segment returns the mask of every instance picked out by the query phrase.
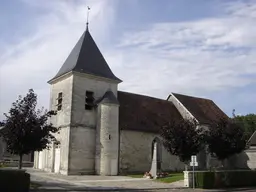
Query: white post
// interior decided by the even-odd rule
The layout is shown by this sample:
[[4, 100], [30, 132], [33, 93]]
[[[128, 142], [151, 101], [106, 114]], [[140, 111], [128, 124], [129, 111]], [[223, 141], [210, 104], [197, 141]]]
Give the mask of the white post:
[[195, 177], [194, 173], [195, 171], [194, 167], [196, 166], [198, 166], [197, 157], [194, 155], [192, 156], [191, 157], [190, 167], [191, 165], [193, 168], [192, 175], [193, 173], [192, 178], [193, 185], [192, 183], [193, 186], [193, 190], [195, 187]]
[[194, 163], [193, 165], [193, 190], [195, 188], [195, 184], [194, 171]]

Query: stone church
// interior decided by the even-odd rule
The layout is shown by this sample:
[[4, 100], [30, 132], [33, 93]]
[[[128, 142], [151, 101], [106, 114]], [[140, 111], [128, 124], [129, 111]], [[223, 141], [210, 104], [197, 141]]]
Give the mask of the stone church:
[[[47, 82], [51, 85], [50, 109], [59, 111], [57, 115], [51, 118], [53, 125], [61, 128], [60, 133], [55, 135], [60, 140], [60, 145], [56, 146], [52, 144], [51, 148], [39, 152], [35, 152], [34, 163], [34, 168], [67, 175], [93, 174], [108, 175], [116, 175], [131, 172], [144, 172], [149, 171], [151, 166], [153, 146], [154, 142], [159, 142], [159, 148], [158, 159], [161, 163], [161, 169], [166, 171], [175, 170], [184, 170], [184, 164], [179, 161], [178, 157], [169, 154], [160, 143], [161, 139], [159, 133], [160, 127], [171, 119], [192, 118], [196, 119], [202, 126], [206, 126], [210, 121], [215, 120], [226, 115], [212, 100], [171, 93], [166, 100], [151, 97], [128, 92], [118, 91], [118, 85], [123, 81], [114, 75], [93, 39], [87, 25], [87, 28], [78, 41], [62, 66], [55, 76]], [[198, 164], [205, 166], [203, 161]]]

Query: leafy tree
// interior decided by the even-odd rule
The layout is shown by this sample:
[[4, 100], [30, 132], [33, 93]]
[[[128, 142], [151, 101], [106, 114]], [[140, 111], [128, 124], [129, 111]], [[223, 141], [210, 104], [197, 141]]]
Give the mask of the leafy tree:
[[162, 127], [161, 132], [162, 141], [164, 146], [167, 150], [169, 152], [173, 155], [174, 155], [178, 156], [180, 160], [186, 164], [187, 164], [190, 159], [192, 155], [195, 155], [199, 153], [199, 152], [202, 148], [204, 143], [203, 141], [204, 137], [202, 133], [202, 129], [198, 128], [198, 125], [196, 121], [192, 120], [189, 120], [183, 119], [179, 121], [172, 121], [168, 122], [165, 126]]
[[0, 133], [7, 145], [7, 151], [12, 154], [19, 155], [19, 169], [23, 168], [22, 167], [22, 158], [24, 154], [28, 154], [35, 151], [40, 151], [46, 148], [48, 148], [50, 143], [53, 142], [58, 143], [53, 133], [56, 133], [60, 130], [49, 123], [48, 124], [48, 120], [52, 115], [56, 115], [56, 112], [52, 111], [48, 111], [41, 109], [36, 110], [37, 100], [37, 96], [31, 88], [27, 94], [23, 99], [21, 96], [13, 103], [8, 115], [5, 113], [6, 120], [0, 123], [5, 126]]
[[256, 130], [256, 114], [239, 115], [235, 115], [235, 110], [233, 110], [233, 120], [240, 124], [244, 130], [245, 132], [245, 139], [248, 140]]
[[213, 122], [206, 136], [206, 142], [208, 146], [210, 153], [216, 155], [219, 160], [223, 163], [225, 159], [226, 159], [235, 154], [241, 152], [245, 149], [246, 145], [246, 141], [244, 135], [244, 131], [240, 125], [233, 120], [229, 119], [220, 119], [219, 121]]

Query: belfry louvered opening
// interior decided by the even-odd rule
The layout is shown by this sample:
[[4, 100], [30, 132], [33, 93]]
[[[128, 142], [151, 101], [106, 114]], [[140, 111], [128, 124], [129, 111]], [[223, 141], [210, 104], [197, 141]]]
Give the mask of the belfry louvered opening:
[[85, 104], [85, 109], [88, 110], [92, 110], [93, 109], [94, 99], [94, 93], [91, 91], [86, 91]]
[[59, 112], [62, 108], [63, 94], [61, 91], [59, 94], [58, 92], [57, 105], [57, 109]]

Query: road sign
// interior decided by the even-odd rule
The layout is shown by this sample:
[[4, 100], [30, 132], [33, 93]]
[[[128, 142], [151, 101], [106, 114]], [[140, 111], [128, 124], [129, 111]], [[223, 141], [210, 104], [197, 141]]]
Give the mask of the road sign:
[[190, 162], [190, 166], [198, 166], [198, 162]]
[[191, 156], [191, 162], [197, 162], [197, 156], [193, 155], [195, 156]]

